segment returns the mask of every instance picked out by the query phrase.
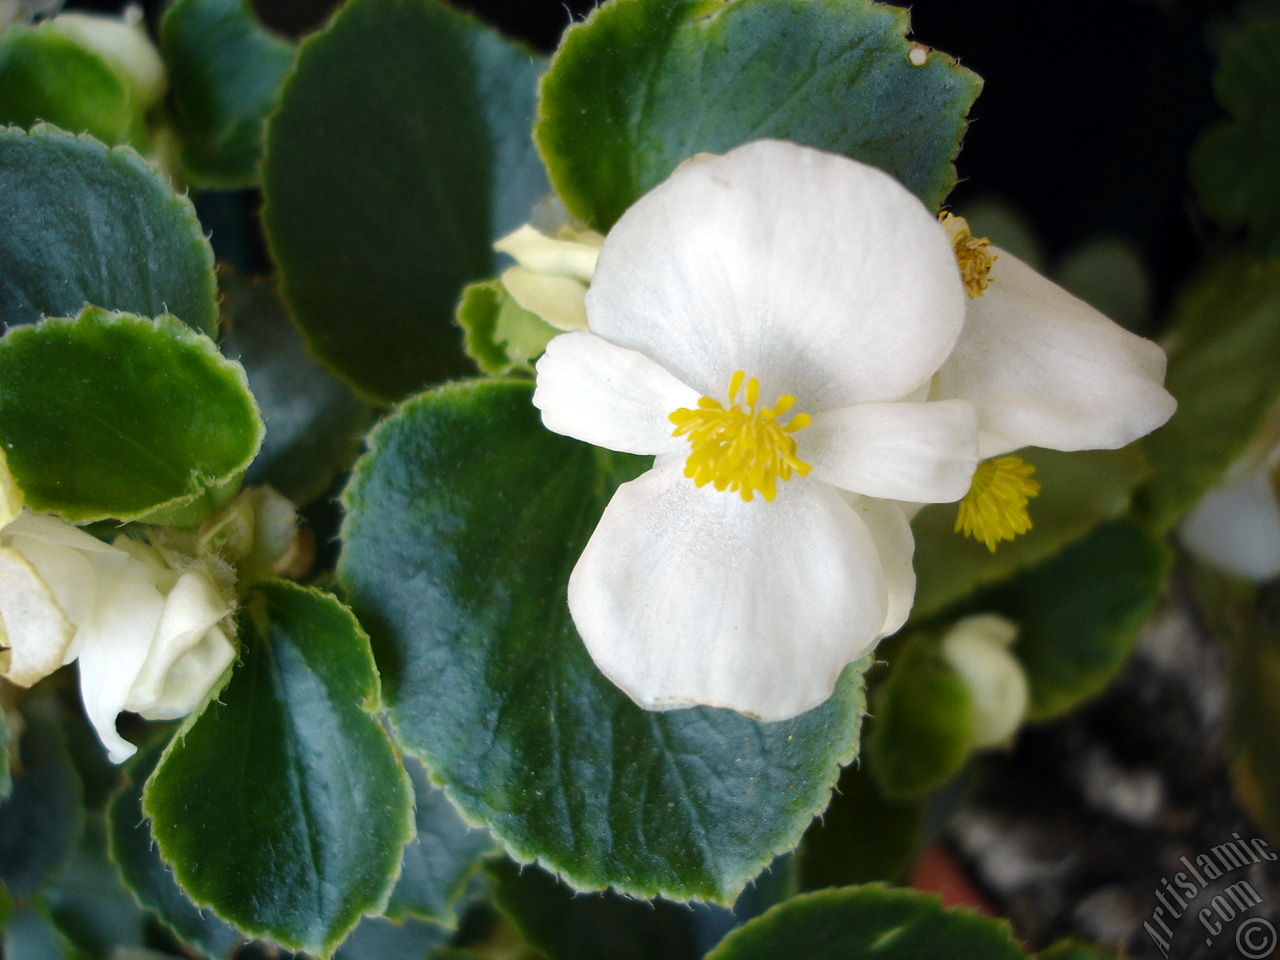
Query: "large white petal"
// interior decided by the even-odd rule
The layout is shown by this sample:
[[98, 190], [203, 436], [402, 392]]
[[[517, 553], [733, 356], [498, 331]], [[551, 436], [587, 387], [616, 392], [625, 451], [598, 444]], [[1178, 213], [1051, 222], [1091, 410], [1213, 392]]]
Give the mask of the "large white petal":
[[884, 571], [887, 591], [887, 604], [886, 619], [880, 630], [880, 637], [889, 636], [897, 632], [906, 622], [913, 604], [917, 579], [913, 567], [914, 539], [909, 520], [900, 504], [891, 501], [846, 495], [846, 499], [861, 517], [873, 539]]
[[532, 403], [540, 409], [545, 426], [552, 431], [613, 450], [645, 455], [686, 450], [688, 441], [672, 436], [674, 427], [668, 417], [675, 409], [696, 407], [699, 395], [650, 359], [633, 350], [624, 349], [588, 332], [572, 332], [552, 338], [537, 365], [537, 386]]
[[693, 486], [674, 459], [617, 489], [571, 576], [567, 595], [575, 623], [599, 669], [643, 708], [660, 710], [699, 704], [728, 708], [769, 721], [786, 719], [814, 707], [830, 696], [843, 668], [874, 645], [886, 620], [886, 584], [876, 546], [864, 523], [833, 488], [819, 481], [801, 480], [782, 485], [775, 500], [745, 502], [733, 494]]
[[682, 168], [634, 204], [607, 235], [586, 300], [590, 329], [613, 342], [643, 352], [700, 393], [719, 398], [737, 369], [758, 378], [765, 403], [780, 394], [794, 394], [809, 413], [859, 402], [900, 399], [932, 375], [948, 354], [963, 324], [964, 292], [946, 234], [922, 204], [890, 176], [865, 164], [789, 143], [766, 140], [745, 145], [719, 157]]
[[962, 498], [968, 492], [978, 457], [976, 419], [971, 404], [955, 400], [919, 403], [872, 403], [858, 404], [817, 414], [810, 425], [797, 433], [798, 457], [812, 466], [814, 474], [844, 489], [876, 498], [921, 502], [950, 502]]
[[60, 667], [74, 633], [54, 595], [34, 567], [16, 549], [0, 547], [0, 648], [0, 675], [20, 686], [30, 686]]
[[1188, 551], [1198, 558], [1220, 568], [1255, 581], [1267, 580], [1280, 574], [1280, 505], [1268, 471], [1264, 469], [1251, 472], [1230, 485], [1215, 487], [1206, 494], [1179, 527], [1179, 538]]
[[939, 396], [971, 400], [978, 413], [980, 430], [1004, 439], [1004, 445], [984, 444], [984, 457], [1031, 445], [1061, 450], [1116, 449], [1154, 430], [1171, 416], [1177, 404], [1162, 385], [1167, 359], [1158, 345], [1128, 332], [1003, 250], [998, 253], [985, 296], [970, 299], [963, 334], [938, 376]]

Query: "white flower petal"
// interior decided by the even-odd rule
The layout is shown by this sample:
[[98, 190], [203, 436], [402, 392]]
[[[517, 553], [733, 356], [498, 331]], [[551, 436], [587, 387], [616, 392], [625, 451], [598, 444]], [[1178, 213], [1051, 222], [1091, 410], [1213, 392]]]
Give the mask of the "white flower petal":
[[[173, 714], [174, 703], [168, 702], [176, 692], [169, 689], [169, 676], [175, 665], [203, 642], [207, 635], [231, 610], [208, 575], [193, 571], [183, 574], [167, 594], [149, 651], [123, 705], [125, 709], [158, 719], [184, 715], [187, 709]], [[204, 692], [195, 693], [192, 688], [199, 685], [201, 679], [184, 668], [180, 699], [184, 702], [193, 696], [198, 703]], [[203, 678], [205, 691], [220, 676], [227, 663], [223, 663], [214, 675]]]
[[682, 169], [631, 206], [607, 236], [586, 301], [591, 330], [620, 345], [641, 351], [702, 394], [719, 398], [737, 369], [758, 378], [765, 403], [782, 393], [796, 395], [799, 408], [812, 413], [861, 401], [899, 399], [925, 381], [945, 359], [962, 327], [965, 296], [946, 233], [918, 200], [886, 173], [849, 159], [784, 142], [764, 140]]
[[584, 300], [587, 289], [586, 285], [575, 279], [536, 273], [516, 265], [505, 271], [501, 278], [503, 286], [520, 307], [534, 314], [548, 324], [561, 331], [586, 330], [588, 326]]
[[214, 627], [204, 633], [198, 642], [187, 650], [164, 675], [162, 685], [151, 707], [136, 709], [146, 719], [159, 720], [180, 718], [196, 709], [235, 659], [236, 653], [234, 647], [220, 628]]
[[[591, 283], [600, 249], [599, 242], [583, 242], [579, 240], [554, 239], [527, 224], [493, 244], [495, 249], [511, 256], [522, 266], [535, 273], [575, 279], [584, 285]], [[581, 236], [594, 240], [599, 235], [583, 232]]]
[[1213, 488], [1201, 500], [1178, 528], [1179, 539], [1192, 555], [1205, 562], [1254, 581], [1267, 580], [1280, 574], [1280, 505], [1268, 471], [1264, 469], [1245, 475], [1232, 484]]
[[939, 395], [973, 402], [982, 431], [1004, 439], [1003, 447], [984, 443], [984, 457], [1031, 445], [1061, 450], [1119, 448], [1159, 427], [1172, 415], [1177, 403], [1162, 386], [1166, 359], [1159, 346], [1124, 330], [1005, 251], [999, 251], [984, 296], [970, 300], [963, 334], [938, 375]]
[[880, 637], [891, 636], [906, 623], [913, 604], [916, 585], [916, 576], [913, 569], [914, 539], [908, 518], [899, 504], [885, 500], [846, 495], [846, 499], [861, 517], [873, 539], [883, 567], [887, 591], [887, 611], [885, 621], [879, 632]]
[[949, 502], [961, 499], [969, 490], [978, 455], [975, 413], [969, 402], [955, 400], [923, 403], [864, 403], [815, 414], [810, 425], [797, 433], [798, 456], [813, 467], [813, 474], [841, 488], [876, 498], [923, 502]]
[[532, 403], [542, 411], [543, 424], [552, 431], [613, 450], [645, 455], [687, 450], [688, 442], [672, 435], [674, 427], [668, 417], [675, 409], [696, 407], [699, 395], [651, 360], [636, 351], [624, 349], [588, 332], [573, 332], [554, 337], [537, 363], [537, 386]]
[[734, 494], [694, 486], [675, 459], [618, 488], [571, 576], [568, 597], [575, 624], [600, 670], [643, 708], [658, 710], [700, 704], [728, 708], [769, 721], [783, 720], [817, 706], [830, 696], [844, 667], [872, 647], [886, 621], [886, 583], [874, 540], [857, 514], [831, 486], [807, 479], [783, 484], [773, 502], [744, 502]]
[[75, 631], [64, 615], [54, 595], [34, 567], [18, 552], [11, 548], [0, 548], [0, 647], [8, 648], [0, 652], [0, 676], [19, 686], [30, 686], [59, 668]]

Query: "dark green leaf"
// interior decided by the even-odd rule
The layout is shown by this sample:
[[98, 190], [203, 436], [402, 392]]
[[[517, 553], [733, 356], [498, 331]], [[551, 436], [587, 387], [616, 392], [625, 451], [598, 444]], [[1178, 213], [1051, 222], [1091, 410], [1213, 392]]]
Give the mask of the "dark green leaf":
[[293, 62], [293, 46], [262, 28], [247, 0], [176, 0], [165, 13], [160, 26], [160, 45], [166, 64], [182, 141], [181, 160], [186, 173], [200, 186], [232, 187], [249, 185], [257, 179], [265, 117], [276, 104], [281, 83]]
[[10, 737], [4, 709], [0, 708], [0, 803], [8, 799], [12, 791], [12, 781], [9, 752], [10, 742]]
[[851, 960], [875, 956], [876, 960], [1020, 960], [1025, 956], [1011, 937], [1008, 924], [966, 911], [943, 910], [936, 897], [912, 891], [891, 889], [873, 885], [812, 893], [794, 898], [730, 935], [706, 960]]
[[927, 505], [911, 523], [916, 540], [915, 561], [918, 582], [912, 617], [918, 620], [935, 615], [980, 587], [1005, 580], [1020, 569], [1045, 560], [1088, 533], [1097, 523], [1128, 511], [1131, 490], [1151, 472], [1144, 457], [1136, 446], [1114, 451], [1062, 452], [1032, 448], [1021, 455], [1036, 467], [1035, 479], [1041, 484], [1041, 493], [1028, 505], [1034, 528], [1026, 535], [999, 544], [993, 554], [983, 544], [954, 532], [956, 504]]
[[212, 252], [188, 199], [174, 195], [170, 185], [132, 150], [122, 147], [111, 150], [94, 140], [40, 125], [29, 134], [15, 128], [0, 129], [0, 196], [5, 197], [6, 219], [0, 234], [0, 256], [4, 277], [0, 287], [0, 328], [33, 322], [44, 316], [74, 315], [85, 304], [152, 317], [169, 312], [196, 330], [213, 335], [218, 325]]
[[283, 295], [313, 349], [321, 359], [369, 395], [388, 401], [467, 369], [453, 315], [462, 287], [497, 270], [491, 242], [522, 223], [548, 188], [530, 139], [539, 63], [535, 57], [434, 0], [351, 0], [325, 30], [302, 43], [295, 72], [286, 82], [279, 111], [269, 123], [264, 179], [267, 198], [264, 221], [281, 274]]
[[531, 404], [532, 383], [490, 380], [450, 386], [410, 401], [376, 431], [344, 497], [348, 510], [340, 572], [357, 613], [371, 634], [399, 741], [418, 753], [468, 821], [483, 822], [518, 860], [538, 859], [578, 889], [599, 890], [610, 884], [625, 894], [728, 902], [780, 852], [794, 847], [810, 819], [826, 805], [839, 768], [857, 753], [863, 662], [850, 666], [831, 701], [790, 722], [763, 724], [731, 712], [703, 708], [654, 713], [640, 710], [596, 670], [573, 626], [566, 604], [567, 578], [615, 486], [644, 468], [640, 458], [613, 455], [545, 431]]
[[980, 90], [981, 80], [948, 57], [907, 41], [908, 11], [859, 0], [617, 0], [596, 8], [585, 22], [568, 29], [542, 86], [536, 138], [555, 188], [572, 214], [603, 233], [628, 206], [667, 177], [679, 163], [699, 152], [721, 153], [756, 138], [779, 138], [849, 156], [891, 172], [933, 209], [938, 207], [956, 181], [951, 162], [958, 152], [968, 110]]
[[267, 937], [289, 948], [328, 956], [366, 912], [378, 912], [387, 902], [412, 824], [410, 785], [389, 738], [371, 711], [378, 706], [378, 679], [365, 636], [347, 609], [326, 593], [280, 581], [270, 581], [255, 588], [244, 601], [242, 659], [226, 687], [174, 737], [146, 787], [144, 802], [162, 858], [173, 865], [176, 879], [195, 904], [212, 907], [219, 916], [251, 935]]
[[1068, 939], [1057, 942], [1044, 951], [1036, 955], [1036, 960], [1120, 960], [1116, 954], [1104, 951], [1096, 946], [1075, 939]]
[[211, 958], [227, 958], [242, 941], [239, 934], [216, 917], [211, 910], [196, 908], [177, 884], [171, 868], [161, 858], [142, 808], [143, 786], [159, 761], [165, 743], [159, 742], [139, 752], [125, 769], [123, 787], [110, 802], [107, 813], [111, 858], [118, 866], [124, 882], [143, 907], [155, 914], [163, 924], [184, 942]]
[[84, 840], [50, 888], [48, 896], [50, 916], [59, 932], [90, 960], [114, 960], [118, 949], [143, 946], [145, 918], [134, 899], [121, 885], [118, 873], [106, 855], [106, 826], [98, 814], [87, 819]]
[[1174, 338], [1165, 385], [1179, 403], [1170, 421], [1142, 442], [1156, 472], [1140, 493], [1138, 501], [1160, 530], [1171, 528], [1243, 451], [1280, 395], [1280, 260], [1261, 266], [1240, 260], [1219, 264], [1186, 291], [1173, 318]]
[[533, 373], [533, 361], [541, 355], [550, 339], [559, 332], [533, 313], [520, 307], [508, 293], [500, 281], [495, 279], [469, 285], [464, 289], [456, 314], [456, 321], [464, 332], [466, 351], [484, 373], [502, 375], [516, 372]]
[[262, 441], [263, 427], [242, 368], [223, 358], [211, 341], [168, 316], [151, 320], [87, 307], [74, 319], [54, 319], [12, 328], [0, 342], [0, 433], [11, 470], [32, 509], [55, 511], [77, 523], [116, 517], [193, 525], [213, 514], [235, 491]]
[[426, 960], [435, 957], [435, 950], [447, 943], [451, 935], [449, 930], [436, 923], [411, 919], [398, 924], [380, 917], [365, 917], [338, 948], [334, 955], [334, 960]]
[[244, 365], [250, 388], [262, 412], [266, 430], [263, 446], [246, 474], [246, 483], [272, 485], [296, 504], [304, 505], [324, 494], [338, 472], [349, 467], [359, 449], [360, 440], [372, 417], [371, 408], [309, 355], [295, 328], [291, 325], [270, 281], [249, 281], [221, 269], [225, 321], [224, 352]]
[[1030, 687], [1029, 719], [1044, 720], [1065, 713], [1097, 693], [1119, 672], [1131, 650], [1138, 631], [1155, 607], [1171, 559], [1167, 546], [1130, 520], [1120, 520], [1097, 527], [1089, 536], [1010, 582], [976, 598], [971, 605], [975, 611], [997, 611], [1019, 623], [1020, 633], [1012, 652], [1026, 671]]
[[959, 675], [941, 656], [934, 631], [920, 631], [908, 638], [891, 660], [889, 674], [874, 691], [872, 699], [872, 722], [867, 736], [866, 753], [868, 771], [880, 791], [889, 798], [914, 798], [945, 783], [960, 771], [974, 744], [976, 717], [971, 693]]
[[1280, 255], [1280, 183], [1275, 174], [1280, 161], [1280, 41], [1280, 16], [1264, 14], [1231, 31], [1221, 47], [1221, 60], [1213, 83], [1219, 100], [1232, 118], [1204, 134], [1191, 156], [1192, 178], [1205, 211], [1228, 226], [1246, 226], [1256, 247], [1266, 256]]
[[29, 905], [15, 911], [5, 925], [3, 932], [3, 952], [6, 960], [84, 960], [83, 955], [57, 929], [43, 905]]
[[10, 896], [16, 900], [26, 900], [41, 890], [63, 866], [79, 843], [83, 827], [82, 791], [57, 721], [40, 711], [28, 710], [24, 717], [26, 726], [20, 739], [21, 770], [14, 777], [12, 794], [0, 807], [0, 879]]

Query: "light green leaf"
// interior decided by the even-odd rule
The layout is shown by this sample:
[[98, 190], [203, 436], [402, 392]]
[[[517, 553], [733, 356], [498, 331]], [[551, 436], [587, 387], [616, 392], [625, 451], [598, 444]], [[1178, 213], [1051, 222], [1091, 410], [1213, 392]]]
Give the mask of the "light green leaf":
[[533, 373], [533, 362], [541, 355], [549, 341], [560, 332], [531, 312], [521, 307], [508, 293], [500, 280], [495, 279], [469, 285], [464, 289], [456, 314], [456, 321], [464, 332], [466, 352], [486, 374]]
[[1166, 386], [1179, 403], [1172, 419], [1142, 442], [1155, 470], [1136, 501], [1159, 530], [1171, 528], [1242, 453], [1280, 394], [1280, 259], [1260, 266], [1241, 259], [1218, 264], [1186, 290], [1175, 311]]
[[264, 221], [287, 303], [316, 355], [372, 398], [391, 400], [469, 369], [452, 317], [464, 284], [497, 272], [491, 242], [523, 223], [548, 186], [530, 139], [539, 59], [435, 0], [351, 0], [325, 30], [305, 40], [267, 133]]
[[264, 119], [277, 102], [280, 86], [293, 61], [294, 46], [264, 29], [246, 0], [174, 0], [160, 23], [160, 46], [166, 65], [182, 142], [181, 159], [186, 174], [200, 186], [225, 188], [247, 186], [256, 181], [261, 157]]
[[912, 891], [890, 889], [873, 885], [815, 892], [792, 899], [731, 934], [706, 960], [848, 960], [873, 956], [878, 960], [1021, 960], [1024, 956], [1012, 937], [1007, 923], [959, 910], [944, 910], [936, 897]]
[[731, 712], [703, 708], [657, 713], [641, 711], [596, 670], [573, 626], [566, 604], [567, 578], [614, 488], [646, 466], [639, 458], [614, 455], [545, 431], [531, 402], [532, 383], [490, 380], [453, 385], [411, 400], [376, 430], [344, 496], [347, 510], [339, 572], [358, 616], [371, 634], [398, 738], [421, 758], [469, 822], [482, 823], [521, 861], [537, 859], [579, 890], [599, 890], [610, 884], [630, 896], [729, 901], [780, 852], [794, 847], [811, 818], [825, 806], [840, 767], [856, 755], [862, 705], [860, 663], [850, 666], [830, 702], [790, 722], [763, 724]]
[[953, 532], [958, 507], [952, 503], [926, 506], [911, 522], [916, 542], [914, 562], [918, 580], [913, 616], [917, 621], [935, 615], [980, 587], [1000, 582], [1025, 567], [1043, 561], [1086, 534], [1100, 522], [1128, 511], [1131, 491], [1151, 471], [1138, 448], [1133, 446], [1121, 450], [1069, 452], [1031, 449], [1020, 454], [1036, 467], [1035, 479], [1041, 484], [1041, 493], [1028, 505], [1034, 528], [1026, 535], [999, 544], [993, 554], [982, 543]]
[[641, 196], [666, 178], [679, 163], [699, 152], [723, 153], [747, 141], [773, 137], [843, 154], [889, 171], [935, 210], [956, 182], [953, 168], [968, 111], [981, 87], [980, 79], [947, 56], [904, 39], [910, 20], [906, 10], [859, 0], [614, 0], [595, 9], [584, 22], [567, 30], [541, 89], [536, 139], [557, 192], [573, 215], [603, 233]]
[[141, 519], [178, 524], [196, 524], [211, 515], [233, 494], [262, 441], [263, 427], [240, 366], [223, 358], [211, 341], [168, 316], [151, 320], [87, 307], [74, 320], [54, 319], [12, 328], [0, 342], [0, 440], [5, 446], [9, 467], [33, 509], [55, 511], [76, 523], [104, 519]]
[[246, 473], [246, 483], [271, 485], [295, 503], [303, 506], [324, 494], [339, 472], [348, 468], [359, 450], [361, 438], [373, 416], [371, 408], [352, 393], [349, 387], [311, 357], [269, 281], [245, 279], [221, 268], [225, 330], [221, 349], [244, 366], [250, 388], [261, 410], [266, 430], [262, 448]]
[[143, 787], [159, 761], [165, 743], [161, 741], [139, 752], [125, 769], [121, 789], [111, 800], [107, 810], [109, 849], [112, 861], [117, 864], [123, 881], [144, 908], [150, 911], [172, 932], [184, 942], [208, 958], [227, 958], [244, 940], [239, 934], [216, 917], [211, 910], [196, 907], [177, 884], [171, 867], [162, 860], [152, 835], [151, 825], [143, 813]]
[[4, 263], [4, 283], [0, 285], [0, 328], [77, 313], [86, 304], [150, 317], [169, 313], [198, 331], [214, 335], [218, 326], [212, 251], [188, 199], [176, 196], [167, 181], [127, 147], [111, 149], [87, 137], [75, 137], [44, 125], [27, 134], [16, 128], [0, 129], [0, 196], [5, 197], [6, 219], [0, 234], [0, 263]]
[[266, 937], [290, 949], [328, 956], [365, 913], [379, 912], [388, 899], [412, 825], [411, 787], [389, 738], [372, 712], [378, 705], [378, 680], [366, 638], [348, 610], [328, 594], [281, 581], [270, 581], [255, 588], [243, 602], [242, 659], [226, 686], [175, 735], [146, 787], [143, 804], [160, 851], [189, 897], [250, 935]]
[[976, 717], [972, 695], [960, 676], [941, 656], [936, 631], [928, 630], [912, 634], [891, 658], [888, 676], [872, 691], [872, 721], [866, 740], [867, 770], [881, 793], [888, 798], [915, 798], [945, 783], [959, 772], [974, 746]]

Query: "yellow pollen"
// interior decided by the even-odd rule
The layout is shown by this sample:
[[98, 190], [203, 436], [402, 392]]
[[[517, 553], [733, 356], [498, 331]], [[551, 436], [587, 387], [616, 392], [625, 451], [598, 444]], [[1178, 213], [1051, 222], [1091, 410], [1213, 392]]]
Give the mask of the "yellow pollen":
[[[776, 496], [776, 481], [788, 481], [794, 473], [805, 477], [811, 468], [796, 456], [797, 445], [793, 434], [808, 425], [811, 419], [807, 413], [797, 413], [784, 425], [777, 419], [789, 411], [796, 401], [793, 395], [779, 396], [772, 408], [757, 409], [759, 386], [756, 377], [746, 381], [743, 370], [732, 374], [728, 394], [728, 406], [705, 396], [699, 399], [697, 409], [679, 408], [668, 416], [675, 427], [672, 436], [687, 436], [691, 446], [684, 473], [700, 487], [712, 482], [716, 490], [737, 492], [748, 503], [757, 491], [769, 502]], [[737, 403], [738, 395], [743, 389], [745, 379], [745, 408]]]
[[1028, 501], [1039, 494], [1041, 484], [1030, 478], [1036, 467], [1015, 456], [1004, 456], [984, 461], [978, 465], [973, 477], [970, 490], [961, 501], [954, 531], [983, 542], [993, 554], [999, 541], [1013, 539], [1031, 529], [1032, 525], [1027, 507]]
[[988, 238], [974, 238], [967, 222], [964, 218], [944, 212], [940, 216], [940, 222], [949, 236], [966, 291], [970, 298], [981, 297], [990, 283], [989, 275], [997, 255], [990, 252], [991, 242]]

